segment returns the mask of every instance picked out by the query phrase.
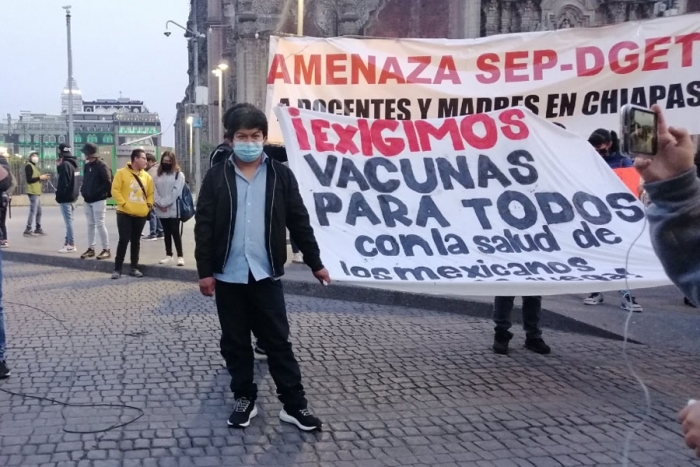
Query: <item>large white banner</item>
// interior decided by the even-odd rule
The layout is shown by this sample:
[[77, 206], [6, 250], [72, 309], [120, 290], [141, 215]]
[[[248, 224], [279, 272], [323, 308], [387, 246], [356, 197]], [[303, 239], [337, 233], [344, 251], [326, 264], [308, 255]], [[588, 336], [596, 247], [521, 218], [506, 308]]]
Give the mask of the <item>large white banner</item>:
[[[693, 133], [700, 133], [700, 16], [695, 14], [589, 29], [575, 29], [494, 36], [478, 39], [444, 40], [271, 37], [267, 103], [269, 117], [277, 104], [363, 118], [411, 120], [451, 117], [522, 106], [549, 120], [560, 121], [576, 134], [585, 135], [600, 127], [615, 129], [619, 126], [617, 114], [622, 105], [629, 102], [647, 107], [659, 102], [671, 121], [680, 122]], [[279, 127], [271, 117], [270, 142], [281, 143]]]
[[321, 249], [323, 262], [335, 280], [422, 293], [461, 295], [540, 295], [602, 291], [623, 289], [626, 279], [632, 288], [659, 286], [669, 283], [653, 252], [645, 221], [644, 208], [585, 139], [554, 125], [522, 108], [441, 120], [401, 121], [359, 119], [284, 107], [276, 107], [292, 169], [296, 176]]

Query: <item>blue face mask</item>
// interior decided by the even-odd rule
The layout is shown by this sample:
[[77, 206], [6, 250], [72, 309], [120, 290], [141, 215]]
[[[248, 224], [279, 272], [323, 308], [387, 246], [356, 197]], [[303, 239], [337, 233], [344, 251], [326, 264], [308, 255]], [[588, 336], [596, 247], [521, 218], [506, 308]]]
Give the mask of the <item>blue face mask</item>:
[[263, 151], [263, 142], [235, 142], [233, 150], [236, 156], [243, 162], [253, 162], [257, 160], [261, 155]]

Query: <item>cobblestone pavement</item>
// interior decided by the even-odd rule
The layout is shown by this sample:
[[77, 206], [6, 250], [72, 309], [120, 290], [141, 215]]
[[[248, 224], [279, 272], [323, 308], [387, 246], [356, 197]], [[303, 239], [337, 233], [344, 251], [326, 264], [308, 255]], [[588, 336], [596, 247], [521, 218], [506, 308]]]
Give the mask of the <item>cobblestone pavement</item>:
[[[281, 465], [350, 467], [417, 466], [539, 467], [620, 464], [624, 438], [644, 413], [643, 394], [625, 368], [619, 342], [547, 331], [544, 335], [555, 351], [549, 356], [534, 355], [522, 348], [523, 333], [518, 329], [510, 357], [491, 353], [492, 324], [482, 320], [434, 312], [288, 296], [294, 344], [313, 408], [326, 424], [323, 433], [303, 434], [277, 419], [280, 407], [265, 363], [256, 363], [261, 413], [245, 431], [225, 427], [232, 404], [227, 375], [218, 352], [218, 327], [213, 300], [200, 297], [195, 285], [149, 279], [112, 281], [102, 274], [8, 262], [4, 264], [6, 316], [12, 377], [0, 383], [0, 388], [80, 403], [123, 403], [143, 408], [145, 416], [129, 426], [99, 434], [69, 434], [62, 430], [99, 430], [138, 415], [130, 409], [74, 407], [68, 408], [0, 393], [0, 466], [277, 466]], [[629, 355], [650, 389], [653, 400], [652, 416], [633, 440], [630, 465], [697, 465], [682, 440], [675, 414], [691, 395], [700, 395], [697, 355], [633, 345]], [[37, 308], [47, 311], [61, 323], [41, 313]]]

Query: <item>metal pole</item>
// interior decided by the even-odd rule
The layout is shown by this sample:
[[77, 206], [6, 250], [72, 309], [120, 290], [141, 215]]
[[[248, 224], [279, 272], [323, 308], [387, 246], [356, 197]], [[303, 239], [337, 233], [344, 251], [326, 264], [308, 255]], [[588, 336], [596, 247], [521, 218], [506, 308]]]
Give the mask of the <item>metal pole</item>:
[[[193, 40], [194, 52], [194, 95], [193, 95], [195, 106], [194, 123], [199, 123], [199, 115], [196, 98], [196, 91], [199, 84], [199, 54], [198, 43], [199, 35], [197, 23], [197, 0], [193, 0], [194, 20], [193, 28], [194, 36]], [[195, 175], [196, 194], [197, 192], [198, 194], [201, 187], [201, 181], [202, 177], [201, 170], [200, 141], [200, 124], [195, 128], [194, 141]]]
[[189, 162], [188, 169], [190, 177], [189, 178], [191, 181], [193, 172], [192, 168], [193, 156], [193, 149], [194, 145], [193, 138], [193, 121], [189, 121]]
[[71, 25], [71, 14], [70, 10], [71, 6], [62, 7], [66, 10], [67, 35], [68, 63], [68, 86], [69, 90], [68, 99], [68, 121], [69, 139], [68, 143], [71, 148], [73, 148], [74, 142], [74, 129], [73, 106], [73, 91], [72, 87], [73, 79], [72, 50]]
[[223, 70], [219, 69], [218, 78], [218, 97], [219, 95], [218, 110], [219, 128], [220, 136], [219, 141], [223, 140], [224, 129], [223, 124]]
[[297, 35], [299, 36], [303, 36], [304, 34], [304, 0], [298, 0], [298, 10], [297, 14], [298, 18], [297, 25]]

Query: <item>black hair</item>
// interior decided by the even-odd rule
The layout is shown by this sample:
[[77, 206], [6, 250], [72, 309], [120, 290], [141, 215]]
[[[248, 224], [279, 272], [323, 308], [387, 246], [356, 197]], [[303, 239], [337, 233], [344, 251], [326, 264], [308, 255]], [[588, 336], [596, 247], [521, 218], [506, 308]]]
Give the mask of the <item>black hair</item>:
[[561, 128], [566, 130], [566, 127], [562, 124], [558, 122], [553, 122], [553, 124]]
[[262, 132], [264, 137], [267, 138], [268, 132], [268, 122], [264, 113], [259, 109], [253, 105], [248, 103], [240, 103], [233, 106], [227, 110], [222, 120], [225, 130], [224, 138], [232, 140], [236, 132], [242, 129], [249, 130], [258, 129]]
[[145, 154], [145, 151], [142, 149], [136, 149], [134, 150], [133, 150], [130, 157], [131, 157], [131, 163], [143, 153]]
[[156, 157], [152, 154], [151, 153], [147, 153], [146, 156], [147, 161], [149, 162], [153, 162], [153, 163], [157, 162], [157, 161]]
[[619, 139], [616, 132], [607, 130], [605, 129], [599, 128], [592, 133], [588, 139], [589, 143], [595, 147], [610, 143], [612, 143], [609, 151], [611, 154], [619, 152]]

